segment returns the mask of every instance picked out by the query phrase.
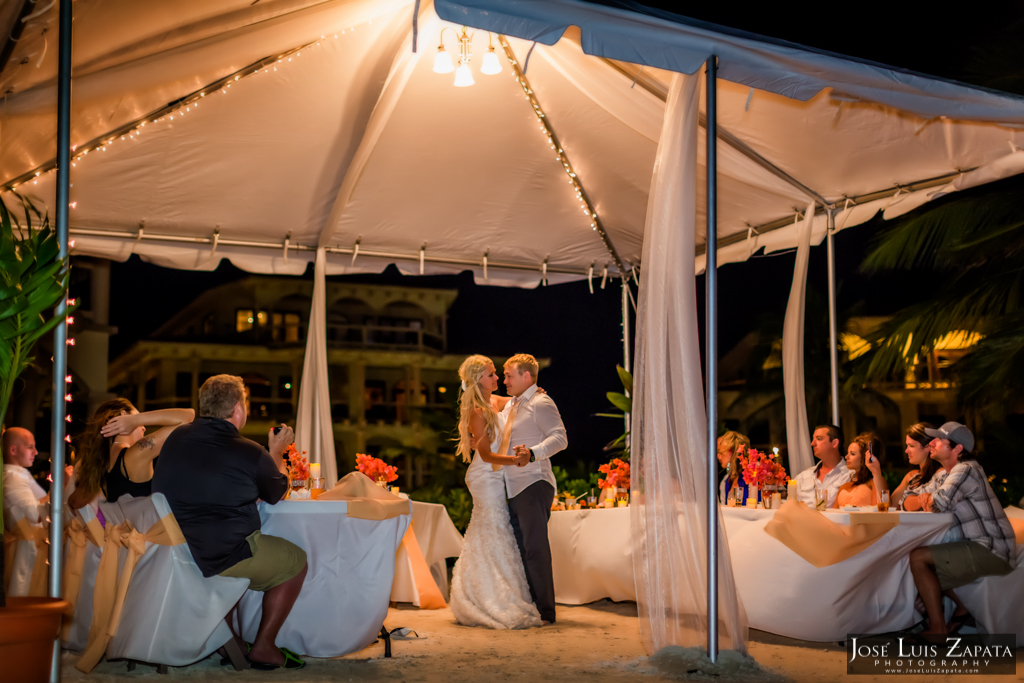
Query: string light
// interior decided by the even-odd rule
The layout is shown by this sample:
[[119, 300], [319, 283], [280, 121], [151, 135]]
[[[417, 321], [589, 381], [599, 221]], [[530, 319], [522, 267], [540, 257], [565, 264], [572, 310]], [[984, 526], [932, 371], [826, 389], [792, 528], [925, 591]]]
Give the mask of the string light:
[[599, 234], [621, 273], [626, 274], [625, 266], [614, 249], [608, 236], [576, 173], [558, 140], [556, 135], [516, 58], [505, 36], [499, 34], [498, 39], [512, 68], [514, 77], [521, 87], [526, 98], [530, 103], [539, 124], [538, 128], [545, 136], [551, 148], [557, 150], [556, 160], [560, 161], [575, 192], [575, 198], [580, 202], [581, 210], [589, 219], [590, 227]]

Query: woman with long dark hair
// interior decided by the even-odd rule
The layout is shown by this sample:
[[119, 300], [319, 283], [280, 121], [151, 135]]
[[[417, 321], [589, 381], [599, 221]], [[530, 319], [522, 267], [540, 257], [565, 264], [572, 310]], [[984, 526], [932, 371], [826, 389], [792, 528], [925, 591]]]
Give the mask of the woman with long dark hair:
[[866, 432], [859, 435], [849, 444], [846, 459], [847, 468], [853, 473], [853, 478], [839, 489], [834, 507], [839, 508], [846, 506], [868, 506], [877, 504], [883, 491], [888, 491], [888, 487], [881, 473], [881, 467], [878, 457], [872, 455], [872, 451], [877, 454], [881, 452], [881, 441], [872, 433]]
[[[166, 409], [140, 413], [127, 399], [117, 398], [100, 405], [80, 439], [75, 468], [76, 487], [69, 499], [69, 505], [76, 509], [88, 504], [101, 492], [111, 503], [127, 493], [137, 498], [150, 495], [154, 464], [168, 435], [179, 425], [191, 422], [194, 417], [193, 409]], [[146, 426], [162, 427], [150, 435], [146, 435]]]
[[909, 498], [921, 493], [930, 493], [937, 489], [945, 479], [946, 471], [930, 455], [929, 445], [933, 438], [926, 433], [925, 429], [935, 429], [931, 423], [917, 423], [909, 428], [906, 433], [906, 452], [910, 464], [917, 468], [911, 470], [905, 477], [893, 494], [892, 502], [900, 509], [904, 509]]

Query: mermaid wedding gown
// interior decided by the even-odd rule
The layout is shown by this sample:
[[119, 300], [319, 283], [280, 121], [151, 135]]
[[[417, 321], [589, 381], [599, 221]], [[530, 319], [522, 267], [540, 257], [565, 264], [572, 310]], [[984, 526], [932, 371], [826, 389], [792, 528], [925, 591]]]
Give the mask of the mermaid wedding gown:
[[[531, 599], [523, 565], [510, 523], [503, 470], [496, 471], [476, 452], [466, 474], [466, 482], [473, 499], [473, 510], [464, 540], [463, 551], [454, 568], [450, 600], [452, 613], [460, 624], [498, 629], [520, 629], [542, 625], [539, 613]], [[497, 450], [505, 422], [499, 413], [496, 441], [491, 444], [492, 453]]]

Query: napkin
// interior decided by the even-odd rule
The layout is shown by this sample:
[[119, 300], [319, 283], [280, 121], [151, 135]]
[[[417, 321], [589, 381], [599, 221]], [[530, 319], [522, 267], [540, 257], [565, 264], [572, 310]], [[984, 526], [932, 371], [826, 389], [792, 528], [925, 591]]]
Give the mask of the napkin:
[[345, 476], [331, 489], [320, 495], [317, 500], [324, 501], [347, 501], [347, 517], [376, 520], [383, 520], [411, 513], [411, 503], [378, 486], [369, 477], [357, 471]]
[[826, 515], [810, 509], [794, 500], [788, 500], [778, 511], [765, 527], [765, 532], [777, 539], [815, 567], [825, 567], [850, 558], [873, 544], [899, 523], [899, 515], [878, 514], [870, 523], [861, 524], [839, 525], [828, 519]]

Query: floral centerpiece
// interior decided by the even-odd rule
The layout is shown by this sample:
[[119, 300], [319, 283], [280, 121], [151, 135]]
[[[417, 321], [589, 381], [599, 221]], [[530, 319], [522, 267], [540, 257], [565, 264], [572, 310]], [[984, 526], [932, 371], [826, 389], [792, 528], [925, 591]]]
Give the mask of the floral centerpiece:
[[397, 467], [388, 465], [382, 460], [378, 458], [364, 454], [357, 454], [356, 459], [357, 462], [356, 469], [364, 474], [376, 482], [382, 479], [388, 484], [398, 478], [397, 471]]
[[286, 463], [286, 468], [289, 479], [293, 481], [304, 481], [309, 479], [309, 464], [306, 455], [306, 451], [299, 453], [294, 443], [287, 447], [284, 456]]
[[614, 458], [610, 463], [599, 466], [599, 472], [607, 476], [598, 480], [598, 485], [600, 489], [630, 488], [630, 464], [618, 458]]
[[766, 485], [782, 484], [788, 481], [788, 476], [784, 468], [769, 455], [755, 449], [749, 448], [741, 449], [738, 457], [742, 476], [745, 483], [749, 486], [755, 486], [759, 492]]

